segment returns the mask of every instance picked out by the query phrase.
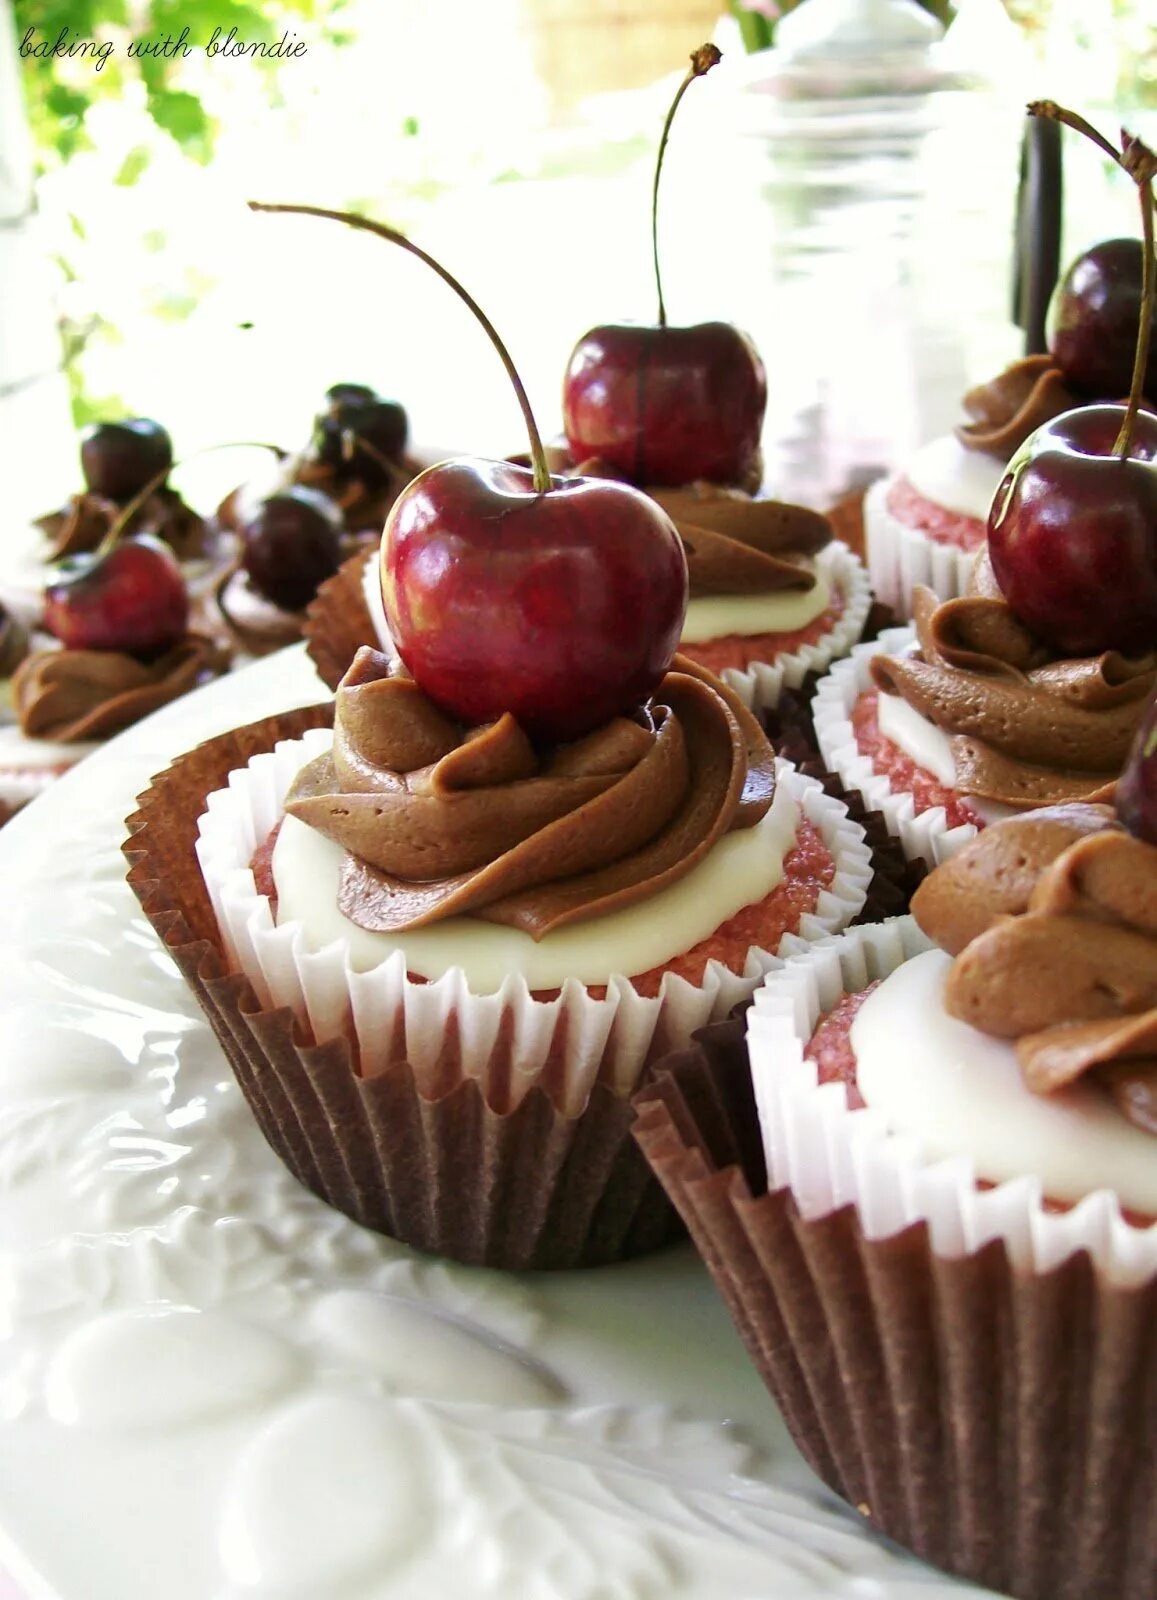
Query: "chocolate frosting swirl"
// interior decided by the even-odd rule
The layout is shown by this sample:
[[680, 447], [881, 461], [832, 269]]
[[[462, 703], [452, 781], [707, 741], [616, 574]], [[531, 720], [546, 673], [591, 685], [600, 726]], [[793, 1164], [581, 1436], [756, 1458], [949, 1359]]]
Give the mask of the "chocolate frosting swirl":
[[618, 717], [579, 741], [537, 750], [512, 716], [465, 731], [436, 709], [396, 661], [363, 646], [338, 688], [333, 750], [303, 768], [288, 796], [286, 810], [346, 847], [338, 902], [345, 916], [370, 931], [402, 931], [463, 913], [516, 927], [538, 939], [552, 929], [608, 913], [649, 897], [690, 871], [725, 831], [754, 825], [768, 810], [774, 793], [774, 755], [759, 725], [733, 693], [707, 672], [679, 656], [650, 700], [632, 716]]
[[25, 658], [11, 680], [12, 701], [23, 734], [63, 743], [108, 737], [182, 695], [227, 665], [227, 658], [210, 639], [190, 633], [165, 654], [148, 664], [120, 652], [63, 649], [39, 651]]
[[969, 420], [955, 428], [956, 438], [964, 447], [989, 454], [1004, 464], [1038, 427], [1080, 404], [1080, 399], [1068, 386], [1061, 370], [1049, 354], [1029, 355], [1013, 363], [994, 379], [968, 391], [964, 397], [963, 408]]
[[1015, 1040], [1018, 1060], [1028, 1088], [1049, 1095], [1091, 1072], [1131, 1121], [1157, 1135], [1157, 848], [1124, 832], [1106, 806], [1059, 806], [992, 826], [927, 878], [912, 901], [912, 910], [924, 931], [955, 958], [944, 989], [947, 1012], [991, 1035]]
[[1089, 658], [1058, 657], [1025, 628], [1004, 600], [984, 551], [975, 566], [966, 596], [940, 604], [929, 590], [918, 587], [913, 595], [918, 651], [905, 657], [876, 656], [871, 663], [872, 680], [882, 692], [898, 695], [949, 735], [959, 790], [1021, 809], [1071, 800], [1110, 799], [1148, 700], [1157, 686], [1157, 651], [1135, 659], [1112, 652]]
[[690, 596], [732, 595], [791, 590], [809, 592], [815, 585], [815, 574], [807, 560], [832, 540], [832, 527], [825, 516], [798, 505], [765, 499], [753, 499], [740, 491], [704, 482], [677, 489], [652, 488], [646, 491], [669, 514], [682, 539], [687, 560]]
[[[790, 503], [754, 498], [740, 489], [699, 481], [676, 488], [644, 486], [643, 491], [658, 503], [674, 523], [682, 540], [687, 561], [690, 599], [721, 595], [737, 596], [791, 590], [807, 594], [817, 583], [810, 558], [834, 538], [830, 521], [818, 512]], [[572, 475], [629, 480], [597, 456], [568, 469]]]
[[[91, 492], [72, 496], [64, 508], [39, 519], [37, 524], [46, 534], [50, 546], [47, 559], [54, 561], [75, 554], [95, 551], [122, 513], [123, 508], [115, 502]], [[210, 533], [205, 521], [186, 504], [174, 489], [164, 486], [147, 497], [125, 526], [125, 533], [151, 532], [168, 544], [180, 561], [193, 560], [209, 555]]]

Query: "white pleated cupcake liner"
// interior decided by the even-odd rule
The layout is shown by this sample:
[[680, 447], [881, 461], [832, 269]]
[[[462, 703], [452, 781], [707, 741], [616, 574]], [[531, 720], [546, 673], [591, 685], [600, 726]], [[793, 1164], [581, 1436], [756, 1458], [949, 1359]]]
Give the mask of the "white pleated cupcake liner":
[[[486, 1084], [488, 1071], [498, 1072], [515, 1102], [546, 1072], [558, 1086], [562, 1106], [578, 1111], [597, 1081], [626, 1095], [655, 1054], [686, 1046], [695, 1030], [749, 998], [776, 957], [753, 947], [741, 975], [711, 960], [699, 985], [669, 972], [655, 998], [641, 997], [623, 974], [608, 979], [605, 998], [596, 998], [576, 979], [567, 980], [554, 1000], [535, 999], [521, 975], [511, 975], [494, 994], [473, 994], [461, 967], [429, 982], [409, 979], [401, 950], [366, 972], [353, 970], [346, 940], [315, 950], [299, 921], [276, 925], [268, 899], [257, 890], [249, 861], [280, 819], [288, 786], [303, 764], [329, 747], [332, 734], [323, 728], [277, 746], [230, 773], [229, 786], [209, 796], [196, 850], [228, 957], [249, 979], [262, 1007], [288, 1006], [318, 1044], [343, 1036], [355, 1041], [363, 1078], [381, 1071], [400, 1054], [408, 1060], [420, 1085], [443, 1088], [448, 1040], [452, 1038], [461, 1076]], [[820, 786], [780, 761], [777, 780], [821, 834], [836, 861], [833, 881], [801, 921], [798, 935], [785, 935], [778, 952], [785, 955], [849, 924], [864, 904], [874, 869], [862, 830]]]
[[[785, 652], [772, 663], [755, 663], [748, 670], [726, 669], [720, 675], [749, 709], [757, 712], [775, 709], [785, 688], [798, 689], [809, 673], [823, 674], [834, 660], [844, 657], [862, 635], [873, 598], [867, 572], [858, 557], [842, 543], [836, 540], [819, 552], [815, 563], [828, 580], [833, 593], [839, 592], [844, 600], [844, 610], [831, 629], [815, 643], [803, 646], [796, 652]], [[362, 576], [363, 594], [373, 622], [380, 650], [393, 654], [394, 647], [385, 616], [376, 559], [367, 561]]]
[[725, 669], [720, 676], [736, 693], [747, 707], [757, 713], [776, 709], [784, 689], [798, 689], [809, 673], [823, 674], [835, 660], [845, 656], [862, 636], [873, 597], [868, 575], [860, 559], [842, 542], [834, 541], [817, 553], [816, 566], [825, 575], [833, 592], [843, 595], [845, 609], [830, 630], [814, 643], [781, 654], [771, 663], [756, 662], [747, 670]]
[[878, 640], [855, 647], [847, 658], [834, 664], [818, 686], [811, 706], [817, 744], [824, 762], [848, 790], [859, 790], [868, 809], [880, 811], [891, 834], [900, 840], [907, 858], [937, 865], [952, 857], [979, 832], [973, 823], [949, 827], [945, 810], [941, 805], [917, 813], [911, 793], [893, 788], [890, 778], [874, 770], [871, 758], [860, 751], [850, 717], [859, 696], [875, 688], [870, 675], [870, 662], [879, 654], [900, 655], [915, 643], [914, 629], [908, 627], [885, 630]]
[[864, 497], [865, 546], [868, 577], [878, 600], [891, 607], [898, 617], [909, 618], [913, 613], [913, 591], [918, 584], [929, 588], [943, 601], [963, 595], [978, 552], [939, 542], [920, 530], [902, 522], [888, 509], [887, 498], [897, 478], [893, 475], [872, 485]]
[[[853, 1203], [867, 1239], [887, 1238], [918, 1222], [927, 1223], [932, 1253], [950, 1259], [976, 1253], [992, 1240], [1003, 1240], [1015, 1269], [1044, 1274], [1082, 1250], [1114, 1286], [1135, 1287], [1157, 1274], [1157, 1224], [1142, 1229], [1123, 1220], [1116, 1195], [1100, 1190], [1066, 1211], [1047, 1211], [1039, 1180], [1030, 1175], [989, 1188], [980, 1188], [971, 1158], [964, 1155], [930, 1160], [916, 1138], [891, 1132], [883, 1116], [870, 1108], [850, 1109], [843, 1083], [819, 1084], [816, 1065], [803, 1054], [819, 1021], [845, 994], [857, 992], [932, 945], [911, 917], [850, 929], [778, 961], [756, 994], [747, 1020], [752, 1079], [767, 1163], [769, 1189], [789, 1188], [804, 1218], [812, 1221]], [[911, 1033], [895, 1043], [919, 1065]]]

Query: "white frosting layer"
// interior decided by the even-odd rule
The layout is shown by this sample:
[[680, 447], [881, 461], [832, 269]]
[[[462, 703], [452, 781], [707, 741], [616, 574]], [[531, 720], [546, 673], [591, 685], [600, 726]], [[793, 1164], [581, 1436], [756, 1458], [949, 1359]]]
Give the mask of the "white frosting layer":
[[1112, 1189], [1128, 1209], [1157, 1216], [1157, 1141], [1127, 1121], [1098, 1088], [1080, 1083], [1054, 1096], [1033, 1095], [1024, 1085], [1012, 1043], [989, 1036], [947, 1014], [942, 993], [953, 958], [936, 949], [914, 957], [896, 969], [864, 1003], [850, 1028], [860, 1090], [867, 1106], [883, 1115], [892, 1131], [917, 1138], [929, 1159], [966, 1154], [980, 1177], [996, 1184], [1029, 1172], [1040, 1179], [1045, 1196], [1072, 1203], [1100, 1189]]
[[521, 930], [460, 916], [400, 934], [371, 933], [354, 925], [338, 911], [336, 901], [343, 848], [293, 817], [285, 818], [275, 846], [271, 865], [278, 894], [277, 924], [299, 922], [309, 931], [310, 946], [319, 950], [339, 940], [349, 942], [351, 967], [366, 972], [402, 948], [408, 970], [432, 980], [456, 967], [463, 969], [472, 992], [493, 992], [512, 974], [521, 974], [531, 989], [554, 989], [573, 977], [586, 984], [601, 984], [614, 974], [638, 975], [691, 948], [742, 908], [766, 896], [782, 879], [784, 857], [795, 839], [800, 808], [780, 782], [769, 812], [756, 827], [728, 833], [683, 879], [637, 905], [548, 933], [538, 942]]
[[959, 514], [985, 521], [994, 495], [1004, 475], [1004, 466], [985, 452], [966, 449], [950, 434], [934, 439], [920, 449], [903, 467], [903, 474], [923, 497]]
[[902, 749], [914, 762], [947, 788], [955, 785], [955, 765], [948, 736], [900, 697], [881, 692], [878, 697], [878, 723], [881, 733]]
[[785, 591], [768, 594], [741, 596], [709, 596], [690, 599], [680, 640], [687, 643], [698, 643], [731, 635], [746, 636], [777, 632], [788, 633], [804, 627], [822, 613], [830, 605], [831, 591], [826, 576], [817, 570], [815, 586], [807, 592]]

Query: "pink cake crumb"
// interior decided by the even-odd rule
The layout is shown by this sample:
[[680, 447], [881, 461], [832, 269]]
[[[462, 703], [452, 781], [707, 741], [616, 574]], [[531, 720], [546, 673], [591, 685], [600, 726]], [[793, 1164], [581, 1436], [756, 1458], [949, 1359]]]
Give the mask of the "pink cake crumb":
[[983, 828], [983, 819], [956, 791], [946, 788], [880, 731], [878, 720], [878, 691], [870, 690], [860, 695], [852, 709], [850, 720], [858, 750], [871, 761], [874, 772], [887, 778], [894, 792], [911, 794], [917, 815], [940, 805], [945, 809], [947, 823], [950, 828], [967, 825]]
[[923, 496], [905, 476], [899, 475], [888, 490], [885, 501], [886, 508], [897, 521], [921, 533], [934, 543], [970, 552], [978, 550], [985, 542], [987, 530], [984, 520], [953, 511]]

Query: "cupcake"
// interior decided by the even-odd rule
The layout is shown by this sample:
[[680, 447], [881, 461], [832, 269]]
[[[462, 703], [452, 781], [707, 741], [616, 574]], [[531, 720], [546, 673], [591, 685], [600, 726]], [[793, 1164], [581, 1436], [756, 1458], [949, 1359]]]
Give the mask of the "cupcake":
[[974, 559], [985, 543], [988, 513], [1010, 458], [1037, 427], [1080, 403], [1051, 355], [1041, 354], [1015, 362], [992, 381], [970, 390], [963, 399], [966, 420], [951, 434], [941, 435], [921, 447], [904, 466], [869, 487], [864, 500], [865, 547], [869, 578], [873, 592], [901, 618], [913, 615], [915, 589], [922, 585], [944, 600], [964, 594]]
[[205, 619], [210, 630], [247, 655], [259, 657], [298, 641], [304, 631], [306, 610], [319, 588], [363, 542], [346, 534], [338, 505], [322, 491], [290, 483], [261, 497], [238, 522], [238, 554], [217, 581]]
[[748, 1015], [749, 1079], [731, 1026], [708, 1032], [636, 1098], [640, 1142], [696, 1240], [799, 1447], [817, 1473], [878, 1530], [941, 1568], [1022, 1600], [1145, 1600], [1157, 1586], [1157, 1547], [1149, 1516], [1157, 1475], [1152, 1449], [1157, 1323], [1157, 846], [1122, 829], [1107, 807], [1071, 803], [993, 825], [926, 880], [908, 917], [818, 942], [772, 971]]
[[17, 564], [8, 566], [0, 583], [0, 601], [24, 627], [38, 627], [42, 621], [44, 589], [57, 563], [92, 554], [112, 537], [146, 535], [163, 543], [177, 559], [193, 605], [202, 605], [235, 554], [234, 536], [203, 519], [166, 480], [174, 459], [168, 431], [147, 417], [94, 424], [81, 436], [80, 461], [85, 490], [70, 496], [63, 506], [35, 520], [38, 537]]
[[67, 649], [48, 633], [26, 631], [0, 608], [0, 823], [6, 820], [106, 739], [228, 668], [228, 657], [206, 636], [188, 632], [147, 660], [118, 649]]
[[276, 718], [205, 745], [156, 779], [131, 824], [132, 884], [208, 1012], [269, 1141], [304, 1184], [365, 1224], [454, 1259], [513, 1268], [594, 1264], [647, 1250], [673, 1236], [674, 1220], [630, 1143], [628, 1097], [660, 1057], [752, 993], [775, 954], [848, 922], [862, 906], [871, 874], [869, 854], [843, 807], [774, 758], [757, 722], [724, 684], [679, 658], [635, 714], [613, 717], [577, 740], [531, 741], [510, 715], [474, 729], [446, 716], [391, 657], [361, 650], [338, 692], [331, 733], [325, 707], [303, 717]]
[[885, 631], [876, 645], [858, 647], [821, 682], [813, 704], [815, 732], [823, 758], [846, 786], [859, 788], [870, 805], [881, 810], [909, 856], [935, 864], [947, 858], [989, 823], [1020, 810], [1072, 800], [1103, 801], [1110, 797], [1148, 700], [1157, 686], [1157, 653], [1129, 657], [1114, 651], [1076, 657], [1049, 646], [1023, 624], [1002, 596], [986, 552], [975, 558], [966, 596], [941, 603], [925, 588], [916, 589], [914, 628]]
[[211, 639], [190, 626], [191, 600], [181, 563], [167, 544], [146, 532], [121, 538], [118, 517], [98, 549], [73, 554], [47, 570], [37, 605], [39, 627], [27, 629], [0, 607], [0, 676], [4, 702], [0, 715], [0, 800], [7, 814], [37, 794], [102, 741], [229, 667], [230, 655]]

